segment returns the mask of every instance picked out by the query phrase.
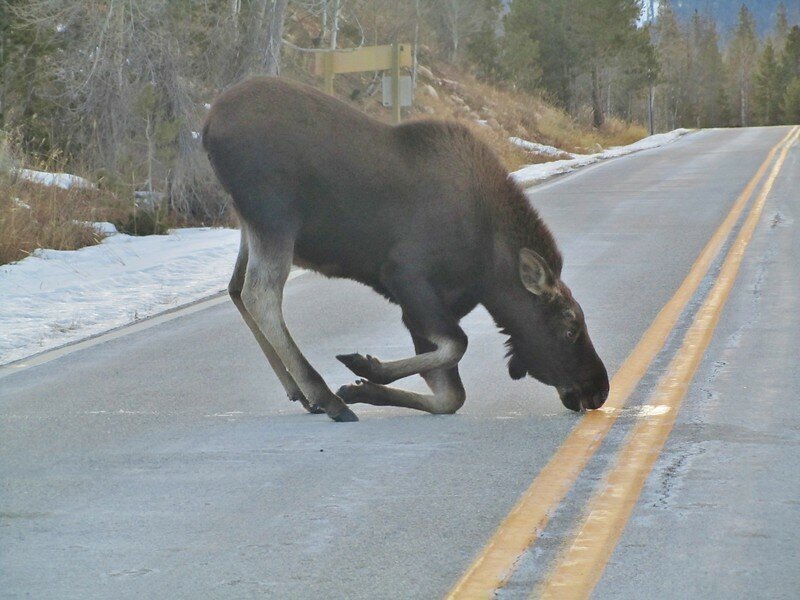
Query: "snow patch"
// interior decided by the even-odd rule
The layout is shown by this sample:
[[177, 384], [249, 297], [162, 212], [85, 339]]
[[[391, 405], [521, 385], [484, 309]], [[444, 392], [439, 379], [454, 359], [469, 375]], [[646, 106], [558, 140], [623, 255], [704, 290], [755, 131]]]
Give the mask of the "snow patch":
[[544, 155], [555, 156], [559, 156], [566, 155], [574, 158], [580, 155], [573, 154], [553, 146], [546, 145], [528, 141], [517, 137], [510, 137], [509, 141], [513, 144], [524, 149]]
[[36, 183], [47, 186], [55, 186], [64, 189], [69, 189], [73, 187], [86, 188], [94, 188], [95, 186], [88, 180], [78, 176], [66, 173], [55, 173], [25, 169], [16, 169], [15, 174], [21, 178]]
[[[610, 148], [598, 153], [585, 155], [572, 154], [573, 158], [539, 164], [529, 165], [511, 174], [512, 179], [521, 186], [526, 187], [560, 174], [566, 173], [574, 170], [606, 159], [627, 155], [635, 152], [659, 147], [671, 142], [692, 131], [688, 129], [677, 129], [670, 132], [650, 136], [629, 145]], [[526, 142], [533, 145], [533, 142]]]
[[86, 227], [90, 227], [95, 230], [98, 234], [109, 235], [113, 235], [119, 233], [116, 227], [113, 223], [107, 222], [96, 222], [73, 220], [73, 223]]
[[[140, 237], [118, 234], [105, 238], [100, 244], [73, 251], [38, 250], [18, 263], [0, 266], [0, 365], [117, 327], [180, 305], [195, 301], [225, 289], [237, 255], [240, 235], [238, 230], [226, 229], [191, 228], [170, 231], [169, 235]], [[109, 232], [112, 224], [92, 224]]]

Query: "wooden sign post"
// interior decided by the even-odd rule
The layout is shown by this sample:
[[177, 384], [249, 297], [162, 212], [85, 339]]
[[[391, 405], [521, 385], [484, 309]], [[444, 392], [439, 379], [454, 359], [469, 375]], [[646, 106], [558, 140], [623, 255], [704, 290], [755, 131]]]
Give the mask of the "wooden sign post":
[[394, 121], [399, 124], [401, 117], [400, 86], [400, 71], [402, 67], [411, 67], [412, 63], [411, 44], [397, 43], [390, 45], [366, 47], [351, 50], [340, 50], [317, 53], [313, 73], [324, 77], [324, 92], [333, 95], [333, 79], [335, 74], [341, 73], [364, 72], [386, 70], [390, 71], [392, 82], [392, 106]]
[[392, 79], [392, 106], [394, 122], [401, 123], [401, 107], [400, 94], [401, 90], [400, 81], [400, 55], [401, 49], [399, 44], [392, 44], [392, 55], [390, 71], [390, 75]]

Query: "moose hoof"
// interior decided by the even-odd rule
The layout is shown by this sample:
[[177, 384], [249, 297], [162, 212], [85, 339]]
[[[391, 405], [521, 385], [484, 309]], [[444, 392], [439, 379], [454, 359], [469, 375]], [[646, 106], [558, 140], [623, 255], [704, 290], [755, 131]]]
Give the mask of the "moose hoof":
[[366, 384], [359, 380], [357, 383], [344, 385], [337, 390], [336, 395], [342, 399], [347, 404], [351, 404], [363, 402], [362, 396], [364, 395]]
[[321, 407], [316, 406], [312, 406], [308, 401], [302, 394], [298, 392], [297, 394], [289, 394], [288, 397], [290, 401], [295, 402], [299, 402], [303, 407], [306, 411], [312, 414], [321, 414], [325, 412]]
[[388, 381], [384, 381], [380, 374], [380, 370], [381, 364], [379, 360], [369, 355], [365, 356], [357, 353], [352, 354], [338, 355], [335, 357], [355, 374], [368, 380], [377, 383], [388, 383]]
[[334, 414], [329, 413], [329, 417], [337, 422], [355, 422], [359, 421], [357, 416], [351, 409], [344, 405], [341, 410]]

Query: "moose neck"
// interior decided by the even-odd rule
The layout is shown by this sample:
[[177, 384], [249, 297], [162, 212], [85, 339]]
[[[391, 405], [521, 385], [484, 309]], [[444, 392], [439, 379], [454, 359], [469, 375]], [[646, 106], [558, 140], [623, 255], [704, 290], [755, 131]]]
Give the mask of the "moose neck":
[[522, 330], [524, 325], [520, 307], [525, 305], [529, 300], [530, 293], [526, 291], [520, 279], [515, 250], [507, 246], [495, 252], [492, 268], [485, 285], [481, 302], [490, 314], [498, 327], [513, 338], [518, 336]]
[[520, 307], [530, 302], [530, 294], [523, 286], [520, 278], [519, 261], [520, 251], [525, 248], [535, 251], [545, 260], [556, 277], [560, 277], [563, 261], [553, 236], [525, 195], [514, 183], [507, 179], [503, 182], [504, 191], [496, 196], [502, 200], [492, 206], [492, 220], [494, 227], [494, 246], [486, 278], [483, 297], [481, 301], [499, 326], [513, 337], [525, 327], [524, 316], [520, 314]]

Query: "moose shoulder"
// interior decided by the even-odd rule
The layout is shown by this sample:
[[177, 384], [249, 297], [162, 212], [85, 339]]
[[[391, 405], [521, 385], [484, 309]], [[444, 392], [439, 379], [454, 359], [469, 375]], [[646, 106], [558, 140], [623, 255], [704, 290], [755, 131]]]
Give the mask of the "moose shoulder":
[[[226, 90], [211, 107], [203, 132], [203, 144], [221, 184], [232, 197], [242, 226], [240, 251], [229, 287], [230, 295], [292, 400], [300, 401], [309, 412], [324, 412], [337, 421], [358, 420], [346, 404], [361, 403], [406, 407], [434, 413], [454, 413], [466, 399], [457, 366], [468, 344], [458, 322], [478, 304], [483, 304], [508, 338], [509, 373], [515, 380], [528, 375], [557, 388], [563, 404], [573, 410], [601, 407], [609, 391], [607, 372], [591, 343], [580, 307], [560, 278], [562, 259], [552, 235], [490, 149], [459, 124], [422, 120], [392, 127], [377, 121], [312, 88], [278, 78], [255, 78]], [[400, 306], [417, 355], [389, 362], [355, 353], [336, 357], [363, 380], [332, 392], [299, 350], [286, 327], [281, 310], [283, 287], [293, 263], [331, 276], [354, 279], [369, 286]], [[431, 395], [398, 390], [386, 384], [417, 373], [429, 384]]]

